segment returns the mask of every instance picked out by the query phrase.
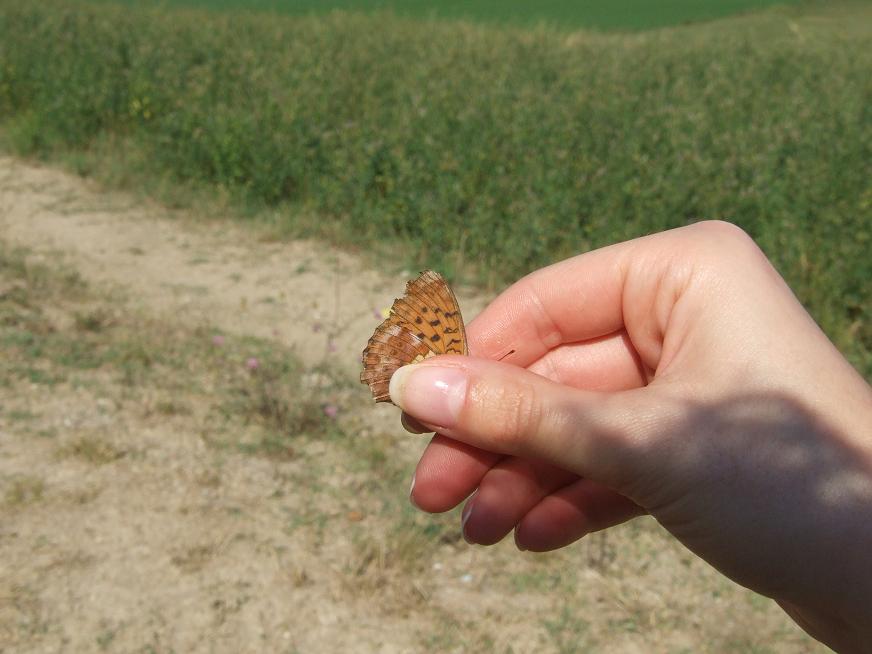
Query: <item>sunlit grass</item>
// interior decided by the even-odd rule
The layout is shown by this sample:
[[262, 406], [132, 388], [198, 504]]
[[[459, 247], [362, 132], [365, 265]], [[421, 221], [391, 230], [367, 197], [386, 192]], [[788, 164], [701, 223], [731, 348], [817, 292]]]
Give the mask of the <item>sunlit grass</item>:
[[[673, 0], [654, 2], [647, 0], [586, 0], [582, 2], [567, 0], [546, 0], [533, 3], [519, 0], [442, 0], [434, 3], [417, 0], [170, 0], [161, 0], [160, 6], [176, 6], [199, 7], [220, 10], [272, 11], [297, 15], [318, 14], [339, 10], [352, 11], [393, 11], [401, 15], [428, 18], [470, 19], [490, 22], [529, 25], [542, 23], [565, 28], [645, 29], [695, 21], [712, 19], [735, 13], [778, 4], [787, 4], [794, 0]], [[127, 4], [142, 4], [141, 0], [125, 0]]]
[[439, 269], [442, 273], [496, 287], [554, 260], [613, 242], [707, 218], [721, 218], [740, 224], [758, 241], [832, 339], [867, 376], [872, 376], [872, 185], [872, 7], [866, 3], [813, 3], [707, 24], [629, 36], [568, 33], [547, 28], [525, 30], [347, 14], [302, 18], [124, 8], [59, 1], [24, 3], [0, 0], [0, 133], [7, 147], [26, 155], [75, 157], [78, 169], [128, 187], [177, 188], [176, 198], [225, 197], [241, 219], [265, 213], [283, 235], [317, 236], [355, 248], [392, 253], [381, 265]]

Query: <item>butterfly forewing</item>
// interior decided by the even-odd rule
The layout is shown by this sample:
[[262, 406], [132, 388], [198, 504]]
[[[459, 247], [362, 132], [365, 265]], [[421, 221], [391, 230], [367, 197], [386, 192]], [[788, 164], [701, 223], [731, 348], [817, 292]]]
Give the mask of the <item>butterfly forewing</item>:
[[[417, 312], [420, 322], [436, 334], [430, 336], [431, 347], [436, 354], [446, 353], [467, 354], [464, 327], [457, 300], [450, 288], [440, 275], [432, 271], [425, 271], [416, 279], [407, 284], [406, 298]], [[417, 335], [421, 338], [423, 330], [418, 330]]]
[[431, 273], [439, 279], [429, 287], [430, 291], [436, 294], [441, 308], [440, 320], [444, 323], [443, 333], [444, 343], [443, 353], [468, 354], [465, 334], [465, 329], [458, 303], [453, 292], [440, 276], [435, 273]]
[[447, 353], [467, 354], [467, 349], [464, 325], [456, 298], [444, 279], [438, 273], [428, 270], [406, 284], [405, 295], [395, 300], [387, 319], [378, 326], [363, 352], [364, 369], [360, 377], [362, 383], [368, 384], [376, 401], [390, 401], [388, 389], [390, 379], [396, 369], [407, 364], [418, 362], [430, 356]]

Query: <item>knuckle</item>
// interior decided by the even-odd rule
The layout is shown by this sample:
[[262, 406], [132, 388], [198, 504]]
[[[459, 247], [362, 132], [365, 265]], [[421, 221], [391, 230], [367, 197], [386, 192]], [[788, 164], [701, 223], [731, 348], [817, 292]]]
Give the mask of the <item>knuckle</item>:
[[713, 246], [719, 249], [723, 249], [725, 245], [734, 247], [758, 249], [756, 244], [752, 237], [742, 228], [732, 223], [721, 220], [707, 220], [696, 224], [695, 226]]
[[743, 262], [747, 265], [754, 266], [761, 266], [766, 260], [766, 256], [751, 236], [739, 226], [723, 221], [713, 220], [698, 223], [694, 226], [698, 231], [698, 240], [699, 248], [697, 252], [716, 269], [732, 271], [736, 268], [738, 262]]

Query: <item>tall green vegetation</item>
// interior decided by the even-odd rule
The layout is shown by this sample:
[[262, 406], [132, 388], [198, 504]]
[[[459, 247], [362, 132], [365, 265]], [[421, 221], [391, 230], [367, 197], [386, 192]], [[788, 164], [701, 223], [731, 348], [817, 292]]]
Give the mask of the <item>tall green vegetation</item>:
[[222, 188], [253, 203], [281, 207], [289, 228], [361, 244], [384, 240], [400, 244], [416, 263], [498, 284], [562, 257], [619, 240], [707, 218], [729, 219], [751, 232], [835, 341], [868, 376], [872, 369], [872, 8], [863, 4], [774, 11], [713, 24], [628, 36], [569, 34], [546, 29], [522, 30], [349, 14], [305, 18], [130, 9], [104, 4], [0, 1], [0, 119], [7, 142], [27, 155], [81, 150], [108, 143], [138, 156], [138, 175]]
[[[568, 28], [639, 29], [673, 25], [689, 21], [711, 19], [776, 4], [788, 4], [797, 0], [598, 0], [486, 0], [440, 0], [436, 2], [423, 2], [419, 0], [150, 0], [154, 5], [169, 6], [195, 6], [219, 10], [247, 10], [270, 11], [292, 14], [326, 13], [337, 9], [349, 11], [389, 10], [405, 16], [471, 19], [502, 23], [531, 25], [543, 22]], [[142, 6], [144, 0], [107, 0]]]

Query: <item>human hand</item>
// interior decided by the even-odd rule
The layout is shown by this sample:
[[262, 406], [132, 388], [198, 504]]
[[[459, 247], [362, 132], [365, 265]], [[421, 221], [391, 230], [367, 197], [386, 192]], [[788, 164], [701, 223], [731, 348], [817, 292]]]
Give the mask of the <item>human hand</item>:
[[[702, 223], [584, 254], [530, 274], [505, 291], [467, 328], [471, 357], [439, 357], [398, 370], [390, 382], [391, 398], [424, 427], [438, 432], [416, 469], [413, 501], [426, 511], [445, 511], [476, 490], [463, 511], [464, 535], [471, 543], [494, 544], [513, 529], [519, 548], [542, 551], [566, 545], [586, 534], [648, 512], [690, 549], [735, 581], [775, 599], [812, 635], [844, 651], [867, 651], [872, 635], [872, 391], [821, 332], [762, 253], [742, 231], [726, 223]], [[504, 362], [492, 361], [512, 351]]]

